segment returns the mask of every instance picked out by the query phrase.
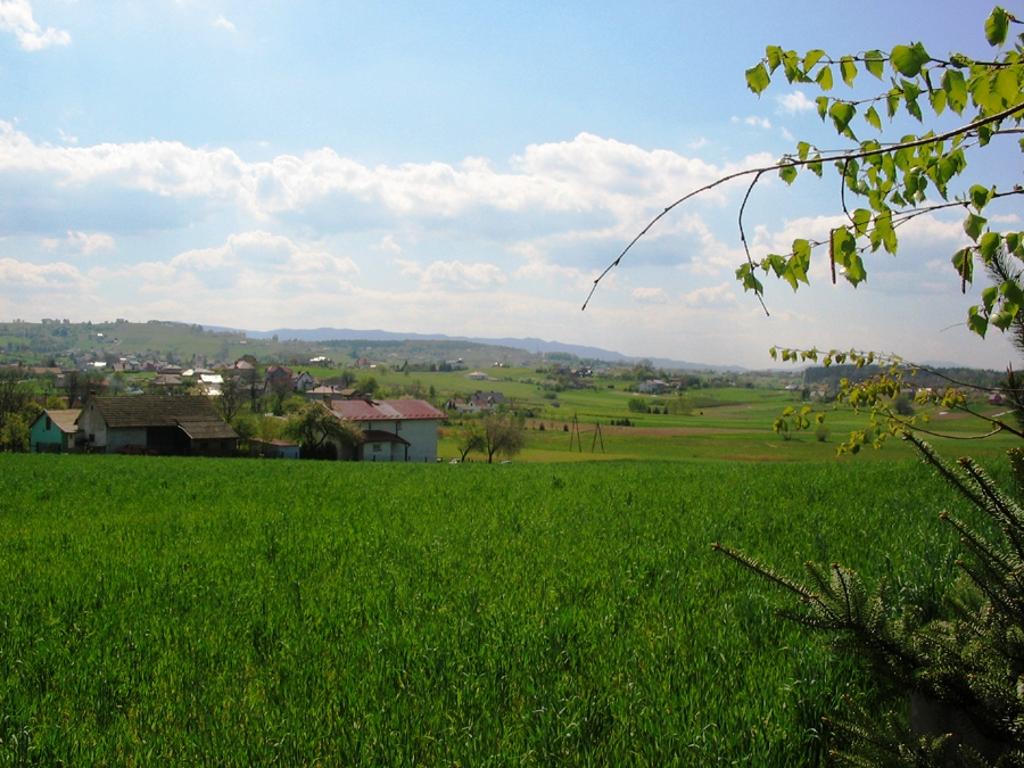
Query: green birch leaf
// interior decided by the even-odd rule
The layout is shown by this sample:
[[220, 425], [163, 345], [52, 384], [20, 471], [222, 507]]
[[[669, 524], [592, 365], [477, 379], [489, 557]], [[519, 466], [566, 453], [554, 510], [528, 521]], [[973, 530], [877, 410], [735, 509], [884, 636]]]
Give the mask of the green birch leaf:
[[824, 120], [828, 110], [829, 98], [826, 96], [818, 96], [815, 100], [819, 117]]
[[876, 215], [874, 222], [874, 235], [883, 246], [888, 253], [895, 253], [897, 242], [896, 235], [892, 225], [892, 214], [890, 210], [885, 210]]
[[982, 235], [979, 245], [979, 251], [984, 261], [989, 262], [995, 254], [1001, 243], [1002, 239], [999, 233], [988, 231]]
[[886, 96], [887, 114], [890, 119], [894, 117], [898, 109], [902, 94], [901, 90], [897, 88], [893, 88], [888, 92]]
[[791, 83], [802, 78], [803, 74], [799, 66], [800, 61], [796, 52], [791, 50], [789, 51], [784, 51], [782, 55], [782, 64], [787, 81]]
[[779, 177], [788, 184], [792, 184], [796, 178], [798, 173], [796, 167], [791, 165], [780, 167], [779, 172]]
[[973, 276], [973, 263], [972, 250], [969, 248], [964, 248], [957, 251], [953, 256], [951, 261], [958, 274], [964, 281], [968, 283], [972, 282]]
[[984, 308], [986, 313], [990, 313], [998, 296], [999, 291], [996, 286], [989, 286], [983, 290], [981, 295]]
[[946, 106], [947, 98], [945, 91], [940, 89], [930, 90], [929, 97], [932, 108], [936, 116], [941, 115]]
[[816, 161], [809, 162], [806, 167], [818, 177], [821, 178], [823, 173], [822, 168], [822, 164], [820, 160], [814, 160]]
[[805, 55], [803, 61], [803, 67], [805, 72], [809, 72], [812, 67], [825, 55], [825, 51], [818, 49], [811, 49]]
[[987, 221], [985, 218], [970, 212], [965, 220], [963, 226], [965, 231], [971, 239], [977, 242]]
[[1024, 305], [1024, 290], [1021, 289], [1021, 286], [1014, 281], [1010, 280], [1002, 283], [1000, 287], [1000, 291], [1007, 302], [1019, 308]]
[[906, 100], [906, 108], [909, 114], [916, 118], [919, 122], [923, 122], [923, 116], [920, 107], [915, 99]]
[[833, 77], [831, 67], [825, 64], [819, 71], [815, 79], [816, 81], [823, 91], [828, 91], [832, 89], [833, 85]]
[[835, 101], [829, 109], [829, 115], [833, 120], [836, 131], [841, 134], [846, 130], [850, 122], [855, 115], [856, 111], [855, 107], [850, 103]]
[[947, 97], [947, 104], [952, 111], [961, 114], [967, 103], [967, 88], [965, 79], [963, 75], [959, 70], [953, 69], [947, 69], [944, 74], [942, 80], [942, 87]]
[[994, 316], [990, 318], [990, 322], [1001, 330], [1006, 331], [1015, 319], [1019, 311], [1019, 307], [1012, 305], [1004, 305], [1004, 309]]
[[843, 81], [848, 86], [852, 87], [857, 75], [857, 69], [854, 61], [851, 56], [843, 56], [840, 61], [840, 70]]
[[1020, 101], [1021, 95], [1021, 90], [1018, 79], [1018, 74], [1014, 68], [1008, 67], [999, 70], [995, 77], [992, 90], [996, 93], [1005, 105], [1009, 106]]
[[881, 51], [875, 50], [866, 52], [864, 59], [865, 67], [870, 74], [881, 80], [884, 72], [884, 62], [885, 58]]
[[915, 77], [919, 75], [923, 66], [929, 61], [930, 57], [921, 43], [916, 43], [912, 46], [898, 45], [893, 48], [890, 54], [890, 64], [905, 77]]
[[848, 265], [851, 255], [856, 253], [856, 242], [854, 237], [847, 229], [840, 227], [832, 231], [832, 254], [836, 264], [845, 267]]
[[866, 209], [856, 209], [853, 214], [854, 226], [857, 236], [862, 236], [866, 234], [868, 225], [870, 222], [872, 217], [870, 211]]
[[988, 323], [986, 319], [979, 312], [977, 306], [971, 306], [968, 311], [968, 328], [983, 338], [986, 334]]
[[968, 84], [968, 89], [974, 102], [981, 110], [983, 114], [990, 114], [999, 110], [1002, 106], [1002, 99], [994, 89], [996, 75], [974, 76]]
[[970, 189], [968, 194], [972, 205], [980, 213], [991, 199], [994, 192], [994, 190], [975, 183]]
[[844, 271], [844, 276], [852, 285], [856, 286], [866, 279], [866, 271], [861, 257], [858, 253], [854, 252], [850, 257]]
[[806, 160], [810, 150], [811, 146], [808, 142], [800, 141], [797, 145], [797, 150], [798, 156], [800, 160]]
[[1002, 45], [1005, 41], [1009, 25], [1009, 14], [1003, 9], [997, 6], [992, 12], [986, 21], [984, 26], [986, 38], [991, 46], [996, 46]]
[[770, 78], [764, 65], [760, 63], [746, 71], [746, 80], [748, 88], [754, 93], [758, 95], [765, 90], [770, 83]]
[[881, 120], [874, 106], [870, 106], [867, 110], [864, 115], [866, 122], [877, 130], [881, 131]]
[[811, 249], [809, 241], [805, 239], [794, 239], [792, 246], [793, 256], [798, 259], [805, 265], [805, 269], [809, 267], [811, 254]]
[[782, 49], [778, 46], [768, 45], [765, 50], [767, 62], [771, 72], [774, 72], [777, 67], [782, 63]]

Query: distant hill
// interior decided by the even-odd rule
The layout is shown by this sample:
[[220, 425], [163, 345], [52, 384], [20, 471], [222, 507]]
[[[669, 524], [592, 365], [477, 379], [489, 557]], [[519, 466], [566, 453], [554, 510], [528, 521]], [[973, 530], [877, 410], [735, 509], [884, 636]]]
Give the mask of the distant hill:
[[[242, 330], [248, 337], [256, 339], [268, 339], [275, 336], [281, 340], [295, 340], [309, 342], [318, 342], [338, 340], [353, 341], [457, 341], [518, 349], [535, 354], [563, 354], [572, 355], [583, 360], [596, 360], [627, 365], [643, 360], [649, 360], [653, 366], [666, 369], [693, 370], [744, 371], [742, 366], [725, 366], [696, 363], [665, 358], [650, 358], [626, 355], [621, 353], [596, 347], [545, 340], [533, 337], [521, 338], [510, 337], [494, 338], [451, 336], [442, 334], [404, 333], [386, 331], [327, 328], [297, 329], [283, 328], [264, 331]], [[238, 329], [216, 328], [216, 330], [232, 331]]]

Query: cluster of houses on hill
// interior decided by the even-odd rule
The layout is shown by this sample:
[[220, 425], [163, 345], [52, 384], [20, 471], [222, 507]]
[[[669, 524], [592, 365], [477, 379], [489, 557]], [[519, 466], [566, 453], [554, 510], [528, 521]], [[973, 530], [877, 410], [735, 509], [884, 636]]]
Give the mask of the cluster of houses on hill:
[[[132, 396], [95, 396], [88, 398], [81, 409], [43, 410], [30, 427], [30, 444], [32, 452], [73, 452], [137, 453], [161, 455], [227, 456], [237, 454], [239, 436], [217, 411], [209, 397], [190, 395], [136, 395]], [[445, 414], [424, 401], [411, 399], [387, 400], [327, 398], [319, 403], [332, 417], [359, 428], [364, 439], [357, 447], [333, 443], [333, 457], [369, 461], [408, 461], [431, 462], [436, 460], [438, 428]], [[298, 446], [281, 441], [254, 441], [263, 456], [298, 457]]]

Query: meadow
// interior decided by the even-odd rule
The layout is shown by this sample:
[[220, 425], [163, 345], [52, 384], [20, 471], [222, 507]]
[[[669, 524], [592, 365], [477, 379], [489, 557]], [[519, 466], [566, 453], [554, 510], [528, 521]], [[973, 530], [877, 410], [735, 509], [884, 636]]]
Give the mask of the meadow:
[[627, 462], [419, 466], [104, 456], [0, 455], [0, 765], [278, 764], [283, 765], [815, 765], [829, 736], [819, 718], [842, 709], [843, 695], [870, 702], [872, 691], [862, 670], [830, 652], [827, 641], [776, 617], [782, 596], [710, 550], [711, 541], [731, 544], [796, 576], [804, 560], [842, 561], [933, 606], [951, 577], [957, 544], [935, 516], [958, 502], [924, 467], [912, 459], [851, 463]]

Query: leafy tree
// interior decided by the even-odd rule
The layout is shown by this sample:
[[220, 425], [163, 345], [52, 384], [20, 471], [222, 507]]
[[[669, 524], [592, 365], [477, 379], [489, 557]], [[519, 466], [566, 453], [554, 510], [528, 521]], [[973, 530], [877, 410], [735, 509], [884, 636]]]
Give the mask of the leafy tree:
[[32, 390], [29, 384], [21, 379], [17, 368], [0, 369], [0, 450], [25, 451], [29, 449], [29, 427], [40, 409], [32, 400]]
[[482, 421], [483, 433], [483, 450], [487, 457], [488, 463], [493, 463], [493, 457], [498, 454], [508, 457], [518, 454], [525, 445], [525, 430], [523, 420], [512, 414], [492, 414], [484, 417]]
[[287, 433], [299, 442], [306, 454], [315, 456], [321, 455], [329, 443], [352, 450], [363, 442], [363, 433], [358, 427], [339, 419], [321, 403], [311, 403], [302, 411], [290, 419], [287, 426]]
[[[919, 216], [945, 210], [964, 211], [963, 228], [973, 243], [951, 255], [952, 268], [963, 289], [974, 279], [975, 259], [987, 267], [1000, 252], [1024, 260], [1024, 232], [998, 229], [996, 221], [983, 215], [991, 202], [1024, 194], [1020, 184], [1004, 189], [968, 175], [969, 159], [1019, 134], [1023, 113], [1021, 45], [1019, 36], [1012, 47], [988, 62], [955, 52], [941, 59], [930, 54], [920, 42], [895, 46], [888, 53], [876, 50], [835, 57], [815, 48], [803, 54], [772, 45], [766, 48], [765, 57], [746, 72], [747, 85], [760, 95], [780, 73], [788, 82], [818, 87], [822, 93], [815, 100], [819, 116], [853, 146], [838, 150], [824, 150], [802, 140], [794, 152], [769, 165], [736, 172], [689, 193], [664, 208], [621, 252], [595, 281], [584, 310], [601, 280], [659, 220], [687, 201], [733, 179], [751, 180], [739, 212], [739, 234], [747, 260], [736, 269], [737, 279], [763, 303], [763, 274], [781, 278], [795, 290], [808, 282], [813, 251], [827, 252], [833, 283], [840, 275], [855, 287], [868, 277], [862, 254], [868, 251], [898, 252], [898, 227]], [[849, 222], [832, 230], [828, 240], [794, 239], [790, 252], [754, 259], [747, 244], [744, 220], [746, 204], [761, 179], [775, 173], [790, 185], [802, 171], [821, 177], [826, 167], [832, 165], [840, 180], [838, 204]], [[991, 325], [1006, 331], [1024, 308], [1024, 293], [1014, 280], [997, 280], [982, 293], [982, 303], [968, 308], [968, 327], [983, 336]], [[884, 114], [890, 123], [905, 116], [922, 123], [929, 110], [936, 127], [901, 136], [898, 140], [859, 139], [855, 131], [882, 131]], [[996, 8], [985, 23], [985, 36], [993, 47], [1002, 47], [1017, 19], [1002, 8]], [[861, 74], [882, 83], [880, 91], [844, 97], [830, 95], [838, 77], [851, 90]], [[958, 119], [958, 126], [942, 130], [937, 119], [948, 111]], [[862, 199], [864, 205], [850, 210], [847, 195]]]
[[247, 442], [257, 435], [259, 426], [257, 418], [254, 414], [245, 412], [238, 412], [232, 420], [231, 425], [242, 441]]
[[9, 413], [0, 428], [0, 450], [23, 452], [28, 450], [30, 444], [29, 421], [24, 412]]
[[222, 384], [220, 397], [216, 398], [215, 402], [220, 413], [226, 421], [233, 422], [236, 416], [248, 399], [248, 386], [241, 375], [227, 375]]
[[648, 413], [648, 405], [646, 400], [641, 397], [634, 397], [629, 399], [627, 405], [629, 412], [640, 413]]
[[455, 434], [455, 441], [456, 447], [459, 451], [459, 461], [464, 462], [468, 454], [473, 451], [485, 451], [486, 447], [486, 439], [484, 429], [482, 423], [476, 420], [472, 420], [464, 423]]
[[374, 376], [369, 374], [359, 378], [355, 385], [356, 390], [361, 394], [372, 395], [378, 391], [379, 387], [379, 383]]
[[[988, 61], [957, 53], [935, 58], [920, 42], [836, 57], [816, 48], [803, 53], [768, 45], [763, 59], [745, 72], [749, 89], [761, 95], [776, 76], [820, 89], [817, 112], [850, 147], [833, 152], [799, 141], [795, 152], [770, 165], [734, 173], [682, 197], [661, 211], [597, 278], [584, 309], [600, 281], [659, 220], [687, 200], [734, 178], [751, 181], [739, 210], [740, 238], [747, 256], [735, 275], [764, 305], [762, 275], [780, 277], [795, 290], [808, 282], [813, 250], [826, 251], [833, 283], [840, 275], [855, 287], [868, 276], [862, 255], [869, 251], [898, 252], [898, 227], [916, 217], [943, 210], [960, 210], [970, 244], [950, 255], [953, 270], [964, 291], [980, 264], [990, 283], [967, 313], [968, 327], [982, 337], [992, 327], [1024, 336], [1022, 271], [1024, 232], [999, 229], [986, 209], [993, 201], [1024, 194], [1020, 184], [1004, 189], [968, 174], [969, 160], [1020, 132], [1024, 112], [1024, 34], [1004, 48], [1018, 19], [997, 6], [984, 23], [985, 37], [998, 52]], [[918, 611], [883, 587], [868, 589], [854, 572], [839, 565], [808, 566], [808, 585], [781, 575], [747, 555], [717, 544], [718, 550], [794, 596], [800, 608], [789, 615], [812, 628], [832, 632], [845, 639], [893, 691], [910, 697], [931, 723], [910, 723], [898, 714], [864, 713], [860, 721], [835, 725], [850, 749], [835, 760], [855, 765], [1024, 765], [1024, 509], [968, 458], [948, 466], [914, 433], [923, 427], [898, 399], [912, 367], [896, 357], [880, 360], [868, 351], [772, 350], [783, 359], [882, 365], [881, 373], [857, 383], [843, 382], [840, 394], [851, 406], [870, 410], [872, 424], [845, 443], [851, 451], [891, 433], [911, 441], [930, 465], [992, 524], [985, 527], [946, 513], [942, 516], [963, 543], [961, 594], [941, 620], [924, 621]], [[788, 185], [803, 171], [820, 176], [832, 165], [840, 181], [839, 205], [847, 219], [822, 242], [796, 238], [789, 252], [755, 259], [747, 246], [743, 217], [747, 201], [763, 176], [776, 172]], [[926, 112], [932, 125], [894, 140], [859, 139], [855, 133], [907, 116], [924, 124]], [[830, 95], [839, 78], [851, 89], [861, 74], [883, 83], [880, 90], [863, 97]], [[814, 422], [807, 407], [784, 414], [776, 428], [809, 428]], [[969, 408], [962, 390], [954, 386], [930, 396], [948, 407]], [[1002, 420], [987, 418], [992, 431], [1024, 432]], [[938, 118], [952, 112], [958, 124], [946, 130]], [[1012, 454], [1013, 465], [1024, 469], [1024, 449]], [[850, 209], [848, 196], [863, 203]]]

